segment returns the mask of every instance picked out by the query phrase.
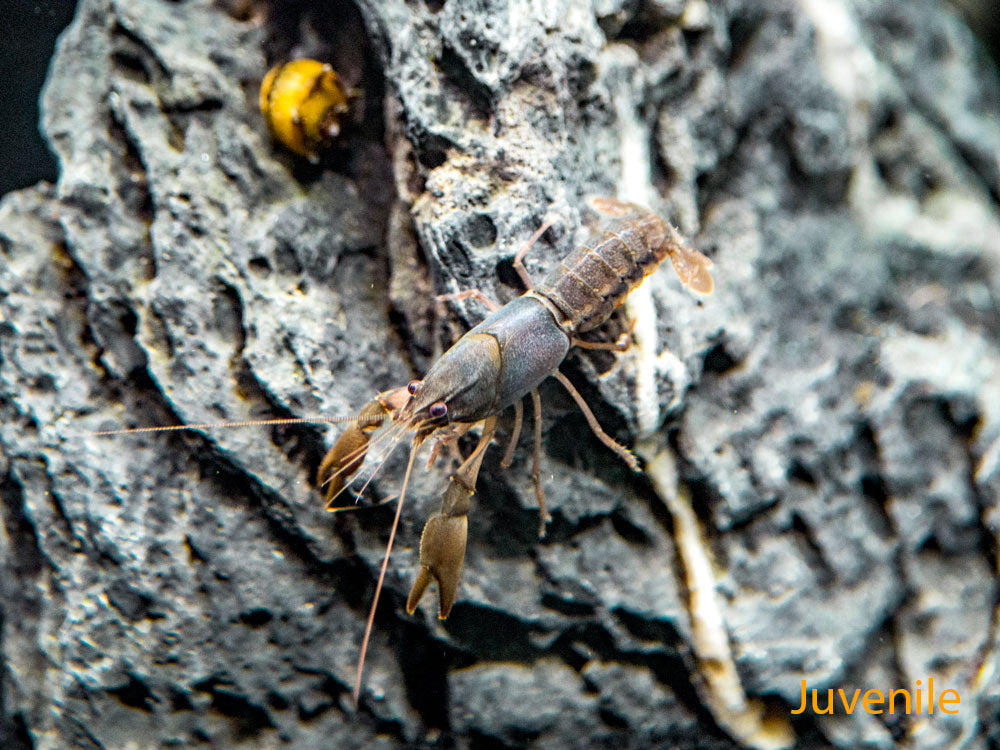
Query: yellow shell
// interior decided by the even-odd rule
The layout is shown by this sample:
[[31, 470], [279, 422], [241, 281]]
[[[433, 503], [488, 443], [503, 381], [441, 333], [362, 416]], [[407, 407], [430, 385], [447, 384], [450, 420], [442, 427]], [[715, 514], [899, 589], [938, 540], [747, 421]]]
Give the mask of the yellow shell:
[[263, 79], [260, 91], [260, 108], [274, 137], [292, 151], [315, 161], [320, 149], [329, 144], [340, 133], [340, 117], [348, 111], [348, 95], [342, 87], [338, 77], [330, 65], [309, 59], [299, 59], [272, 68]]

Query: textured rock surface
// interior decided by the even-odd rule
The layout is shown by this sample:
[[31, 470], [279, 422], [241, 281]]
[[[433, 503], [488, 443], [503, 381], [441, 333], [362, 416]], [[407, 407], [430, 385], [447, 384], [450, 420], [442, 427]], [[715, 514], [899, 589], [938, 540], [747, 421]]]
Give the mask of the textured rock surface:
[[[908, 687], [929, 677], [963, 697], [957, 716], [801, 716], [793, 725], [801, 747], [985, 747], [998, 741], [997, 551], [1000, 517], [1000, 87], [959, 20], [936, 3], [696, 2], [365, 2], [331, 5], [81, 0], [76, 21], [61, 40], [44, 96], [44, 129], [62, 164], [58, 183], [7, 195], [0, 204], [0, 552], [2, 564], [2, 747], [368, 747], [380, 744], [737, 747], [704, 706], [684, 579], [662, 500], [594, 440], [564, 394], [546, 385], [546, 474], [553, 527], [539, 543], [526, 443], [510, 471], [488, 457], [480, 482], [459, 603], [443, 625], [427, 603], [412, 619], [402, 612], [421, 524], [439, 501], [444, 471], [418, 472], [390, 570], [359, 710], [349, 703], [353, 667], [392, 508], [329, 517], [310, 479], [331, 434], [315, 426], [95, 438], [89, 430], [185, 421], [348, 414], [379, 390], [419, 376], [443, 341], [431, 295], [476, 286], [503, 300], [519, 293], [509, 257], [547, 214], [558, 222], [528, 260], [536, 275], [572, 247], [587, 195], [643, 195], [715, 261], [716, 294], [696, 301], [665, 268], [645, 285], [644, 355], [572, 357], [566, 366], [608, 428], [627, 441], [650, 431], [674, 447], [714, 556], [726, 627], [744, 688], [782, 714], [797, 706], [801, 679], [816, 687]], [[352, 128], [318, 167], [299, 162], [271, 142], [256, 109], [256, 87], [268, 66], [294, 54], [327, 58], [364, 94]], [[379, 497], [398, 489], [398, 459], [375, 482]], [[472, 301], [450, 310], [465, 325], [483, 313]]]

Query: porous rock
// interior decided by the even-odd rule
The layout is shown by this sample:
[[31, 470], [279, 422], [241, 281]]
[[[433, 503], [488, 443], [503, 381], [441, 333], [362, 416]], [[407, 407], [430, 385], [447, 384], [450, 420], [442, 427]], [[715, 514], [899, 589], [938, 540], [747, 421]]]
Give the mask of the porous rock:
[[[653, 389], [643, 391], [640, 357], [571, 356], [566, 368], [610, 431], [627, 443], [648, 432], [675, 451], [714, 559], [726, 630], [744, 690], [787, 715], [805, 678], [812, 687], [906, 687], [930, 677], [961, 692], [960, 714], [911, 717], [803, 715], [793, 724], [801, 746], [980, 747], [997, 737], [996, 550], [1000, 532], [1000, 87], [962, 22], [938, 2], [517, 3], [507, 0], [333, 4], [136, 0], [80, 0], [76, 20], [61, 39], [44, 94], [44, 131], [60, 161], [59, 182], [8, 194], [0, 204], [0, 553], [3, 575], [0, 746], [19, 747], [456, 745], [737, 747], [705, 706], [683, 576], [662, 501], [595, 440], [565, 394], [546, 384], [544, 479], [554, 522], [539, 542], [526, 440], [509, 471], [490, 453], [480, 479], [459, 603], [443, 625], [429, 604], [409, 618], [401, 606], [416, 563], [418, 532], [445, 484], [444, 471], [417, 472], [382, 598], [360, 707], [349, 702], [354, 665], [392, 509], [328, 516], [311, 476], [335, 433], [322, 426], [95, 436], [96, 429], [270, 417], [349, 415], [376, 392], [419, 376], [452, 330], [483, 314], [474, 300], [437, 310], [430, 296], [477, 286], [502, 302], [520, 292], [509, 259], [546, 216], [556, 223], [527, 259], [537, 276], [576, 243], [588, 196], [635, 192], [621, 176], [640, 174], [654, 209], [673, 220], [714, 263], [715, 294], [695, 299], [665, 266], [650, 279]], [[360, 93], [345, 136], [314, 166], [272, 143], [256, 107], [256, 87], [269, 66], [300, 54], [329, 60]], [[375, 498], [398, 491], [398, 458], [372, 483]]]

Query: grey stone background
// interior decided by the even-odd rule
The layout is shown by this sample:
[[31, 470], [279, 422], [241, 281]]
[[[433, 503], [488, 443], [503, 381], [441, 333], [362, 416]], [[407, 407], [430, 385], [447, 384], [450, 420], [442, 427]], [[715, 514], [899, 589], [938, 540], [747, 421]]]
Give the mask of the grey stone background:
[[[1000, 91], [996, 71], [957, 14], [935, 1], [518, 2], [511, 0], [328, 3], [185, 0], [84, 0], [59, 44], [43, 95], [43, 130], [60, 163], [59, 181], [7, 194], [0, 203], [0, 539], [3, 573], [0, 747], [246, 747], [766, 747], [765, 739], [735, 736], [711, 704], [676, 533], [659, 486], [629, 472], [592, 437], [567, 396], [546, 383], [545, 476], [554, 523], [539, 542], [527, 440], [506, 472], [494, 448], [480, 478], [459, 602], [443, 624], [429, 601], [411, 618], [401, 606], [415, 568], [417, 535], [447, 482], [443, 465], [416, 474], [379, 612], [360, 706], [348, 692], [393, 507], [327, 515], [312, 475], [338, 430], [317, 426], [98, 437], [95, 429], [263, 417], [349, 415], [375, 393], [420, 375], [450, 337], [484, 313], [475, 301], [436, 310], [433, 294], [477, 286], [501, 301], [520, 293], [509, 258], [546, 216], [557, 223], [528, 259], [536, 275], [574, 246], [588, 195], [642, 196], [715, 261], [716, 294], [695, 299], [665, 267], [650, 279], [635, 306], [645, 347], [618, 357], [572, 355], [565, 366], [608, 429], [628, 444], [641, 439], [674, 456], [714, 565], [715, 589], [741, 689], [790, 726], [798, 748], [995, 748], [1000, 746], [997, 566], [1000, 527]], [[297, 55], [329, 60], [362, 95], [347, 134], [314, 166], [273, 144], [256, 109], [257, 85], [268, 67]], [[927, 678], [962, 695], [958, 715], [790, 715], [801, 688], [910, 687]], [[375, 499], [398, 491], [400, 460], [395, 455], [373, 484]]]

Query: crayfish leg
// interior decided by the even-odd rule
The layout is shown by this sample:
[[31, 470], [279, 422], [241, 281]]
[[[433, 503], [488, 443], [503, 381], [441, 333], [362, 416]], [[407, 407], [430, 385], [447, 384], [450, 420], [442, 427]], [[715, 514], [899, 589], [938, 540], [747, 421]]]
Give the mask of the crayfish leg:
[[522, 427], [523, 419], [523, 406], [520, 399], [514, 403], [515, 413], [514, 423], [509, 443], [500, 464], [501, 468], [509, 468], [512, 463]]
[[583, 397], [561, 371], [556, 370], [553, 375], [567, 391], [577, 404], [583, 414], [592, 432], [602, 443], [620, 456], [633, 471], [639, 471], [640, 469], [638, 461], [633, 453], [627, 448], [621, 445], [608, 435], [601, 427]]
[[540, 474], [542, 443], [542, 420], [540, 395], [537, 389], [532, 389], [531, 394], [534, 415], [533, 452], [532, 478], [539, 507], [539, 539], [544, 538], [548, 522], [552, 519], [547, 510], [545, 493]]
[[553, 225], [554, 221], [550, 219], [545, 221], [529, 238], [526, 242], [515, 255], [512, 262], [513, 267], [527, 290], [534, 290], [535, 284], [523, 262], [524, 257], [543, 234]]

